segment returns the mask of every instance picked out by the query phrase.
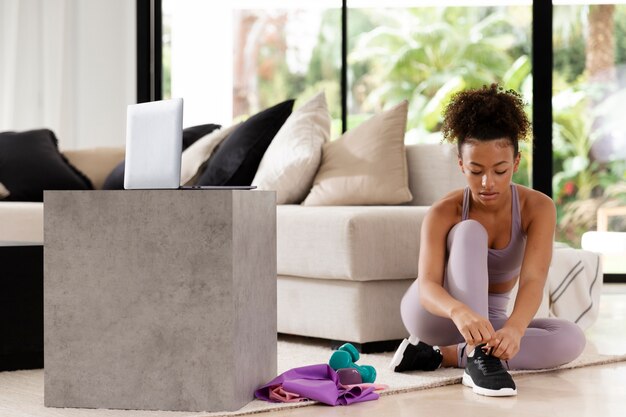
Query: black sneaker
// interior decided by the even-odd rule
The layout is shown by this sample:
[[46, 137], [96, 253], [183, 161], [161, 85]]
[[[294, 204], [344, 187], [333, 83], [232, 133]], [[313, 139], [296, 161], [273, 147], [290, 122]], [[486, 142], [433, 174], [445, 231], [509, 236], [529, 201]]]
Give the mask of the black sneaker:
[[389, 366], [389, 368], [396, 372], [401, 372], [417, 370], [428, 371], [433, 371], [439, 367], [443, 359], [443, 357], [439, 350], [418, 340], [414, 337], [402, 341], [395, 354]]
[[467, 363], [462, 380], [462, 384], [472, 388], [474, 393], [487, 396], [512, 396], [517, 395], [516, 386], [510, 374], [504, 368], [500, 359], [487, 353], [482, 349], [485, 345], [483, 344], [476, 347], [473, 352], [468, 354]]

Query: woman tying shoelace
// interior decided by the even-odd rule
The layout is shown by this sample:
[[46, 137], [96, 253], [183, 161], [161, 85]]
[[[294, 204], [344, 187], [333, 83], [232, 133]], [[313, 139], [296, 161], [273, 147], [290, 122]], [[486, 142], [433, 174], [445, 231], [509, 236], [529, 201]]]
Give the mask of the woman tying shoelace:
[[[401, 304], [401, 316], [410, 336], [402, 342], [390, 365], [397, 372], [435, 369], [441, 366], [465, 368], [463, 384], [472, 388], [475, 393], [490, 396], [508, 396], [517, 394], [516, 386], [502, 361], [511, 369], [541, 369], [555, 367], [572, 361], [581, 354], [585, 345], [585, 336], [578, 326], [566, 320], [551, 318], [533, 319], [540, 305], [551, 259], [556, 219], [555, 205], [549, 197], [535, 190], [511, 182], [520, 162], [519, 141], [527, 138], [530, 128], [521, 96], [513, 91], [506, 91], [495, 85], [457, 93], [444, 112], [443, 134], [445, 140], [457, 144], [459, 166], [467, 181], [467, 187], [449, 193], [431, 207], [422, 224], [419, 259], [419, 276], [404, 295]], [[519, 285], [510, 316], [506, 312], [515, 284]]]

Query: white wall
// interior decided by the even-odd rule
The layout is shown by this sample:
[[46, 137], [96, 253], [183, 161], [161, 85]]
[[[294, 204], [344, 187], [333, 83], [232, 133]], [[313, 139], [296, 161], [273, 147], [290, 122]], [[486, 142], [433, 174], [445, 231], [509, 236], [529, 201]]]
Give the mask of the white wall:
[[136, 103], [136, 13], [134, 0], [0, 0], [0, 130], [23, 130], [47, 127], [56, 132], [61, 149], [83, 148], [97, 146], [123, 146], [125, 142], [125, 117], [127, 104]]
[[76, 10], [75, 63], [74, 68], [75, 72], [74, 133], [71, 147], [78, 148], [97, 146], [123, 146], [125, 142], [126, 106], [136, 102], [136, 2], [127, 0], [73, 0]]

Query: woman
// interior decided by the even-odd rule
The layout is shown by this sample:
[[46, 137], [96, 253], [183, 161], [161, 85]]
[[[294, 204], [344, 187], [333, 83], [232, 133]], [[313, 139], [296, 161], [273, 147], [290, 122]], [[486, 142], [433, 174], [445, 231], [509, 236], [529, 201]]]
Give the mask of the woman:
[[[390, 366], [398, 372], [413, 370], [431, 370], [441, 366], [465, 367], [463, 383], [479, 394], [494, 396], [517, 395], [516, 385], [500, 361], [506, 361], [511, 369], [538, 369], [555, 367], [571, 361], [580, 355], [585, 345], [584, 333], [575, 324], [559, 319], [533, 319], [541, 302], [551, 258], [557, 211], [552, 200], [540, 192], [512, 183], [512, 174], [518, 170], [521, 156], [518, 143], [529, 134], [530, 124], [524, 112], [522, 98], [514, 91], [504, 91], [495, 84], [490, 87], [457, 93], [445, 110], [443, 128], [444, 140], [457, 143], [460, 169], [467, 179], [467, 187], [450, 193], [432, 206], [422, 224], [419, 260], [419, 277], [408, 290], [401, 303], [402, 319], [411, 337], [400, 345]], [[510, 293], [517, 283], [519, 287], [511, 315], [506, 316]]]

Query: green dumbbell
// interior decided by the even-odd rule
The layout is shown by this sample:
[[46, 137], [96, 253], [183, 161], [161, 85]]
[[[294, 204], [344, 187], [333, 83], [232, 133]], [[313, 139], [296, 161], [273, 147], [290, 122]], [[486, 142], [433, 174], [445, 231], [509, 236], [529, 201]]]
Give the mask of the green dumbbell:
[[357, 370], [361, 376], [364, 383], [373, 383], [376, 378], [376, 371], [374, 367], [367, 365], [357, 365], [355, 362], [359, 360], [360, 356], [358, 351], [351, 343], [346, 343], [338, 348], [338, 350], [334, 351], [330, 358], [329, 363], [330, 367], [335, 370], [346, 368], [353, 368]]

